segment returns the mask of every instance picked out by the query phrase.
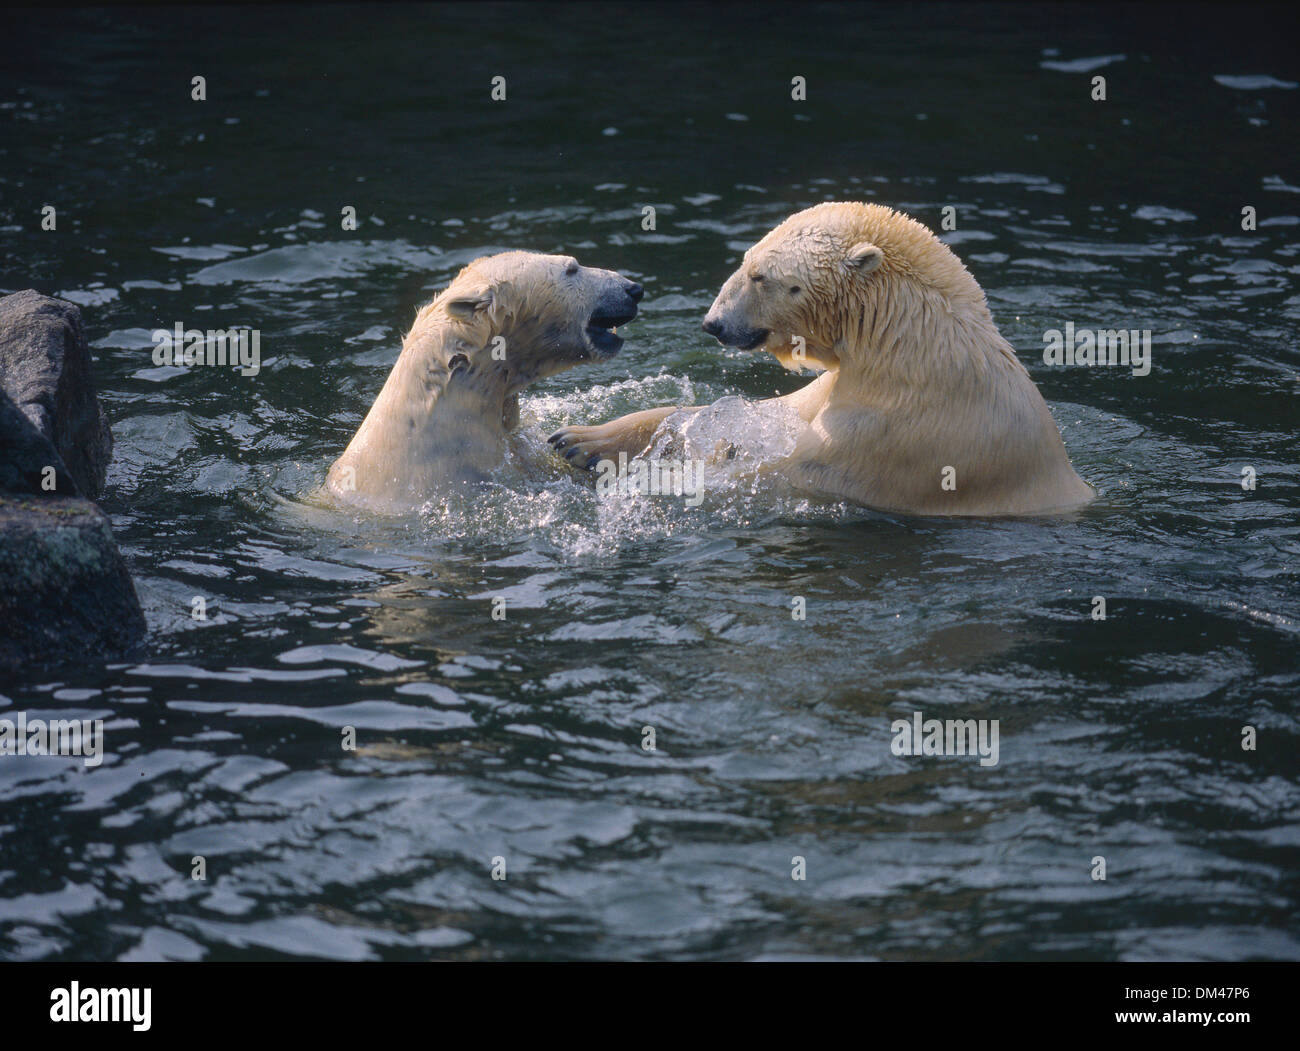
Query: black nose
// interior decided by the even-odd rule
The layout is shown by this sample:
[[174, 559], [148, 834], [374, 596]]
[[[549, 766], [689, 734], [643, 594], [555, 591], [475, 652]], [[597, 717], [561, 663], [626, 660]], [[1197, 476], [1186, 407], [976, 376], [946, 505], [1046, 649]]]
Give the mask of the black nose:
[[634, 282], [628, 285], [625, 289], [626, 295], [634, 301], [640, 301], [644, 293], [643, 287], [639, 284]]
[[711, 320], [706, 318], [702, 326], [704, 331], [710, 335], [715, 337], [719, 337], [723, 329], [722, 321], [716, 320]]

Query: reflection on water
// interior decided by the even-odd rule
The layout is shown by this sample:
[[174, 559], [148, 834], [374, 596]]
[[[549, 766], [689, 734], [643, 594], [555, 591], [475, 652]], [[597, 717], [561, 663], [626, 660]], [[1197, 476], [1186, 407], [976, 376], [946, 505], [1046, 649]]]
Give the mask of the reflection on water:
[[[246, 53], [244, 31], [203, 10], [117, 17], [71, 11], [56, 55], [35, 22], [19, 23], [16, 65], [0, 73], [0, 122], [13, 122], [0, 171], [0, 286], [56, 292], [83, 304], [116, 446], [105, 502], [146, 606], [153, 650], [143, 663], [68, 668], [5, 686], [0, 712], [106, 720], [106, 759], [93, 773], [74, 760], [0, 761], [0, 958], [565, 957], [1203, 958], [1296, 957], [1299, 481], [1295, 452], [1300, 201], [1287, 138], [1297, 103], [1295, 60], [1273, 44], [1186, 40], [1176, 52], [1138, 18], [1109, 28], [1017, 8], [1012, 21], [955, 12], [942, 28], [884, 8], [865, 21], [836, 5], [738, 27], [725, 11], [683, 9], [672, 21], [625, 11], [643, 47], [620, 50], [619, 86], [587, 84], [580, 55], [619, 43], [569, 10], [528, 19], [457, 65], [427, 62], [429, 32], [464, 33], [470, 10], [376, 9], [361, 39], [349, 8], [314, 10], [310, 35], [284, 11], [245, 12], [277, 46], [275, 61]], [[770, 360], [718, 348], [698, 330], [704, 311], [745, 248], [793, 210], [837, 197], [892, 203], [938, 229], [943, 206], [957, 207], [958, 228], [944, 235], [986, 289], [995, 318], [1047, 396], [1078, 471], [1100, 491], [1094, 505], [1062, 519], [952, 522], [885, 515], [756, 486], [747, 470], [789, 438], [780, 419], [761, 416], [729, 459], [737, 399], [754, 402], [806, 383]], [[415, 310], [472, 257], [513, 247], [569, 252], [642, 281], [647, 297], [619, 357], [542, 382], [524, 395], [521, 456], [482, 493], [443, 496], [408, 515], [381, 517], [335, 508], [316, 491], [387, 375]], [[719, 402], [712, 414], [669, 424], [659, 451], [708, 459], [713, 483], [699, 507], [636, 494], [605, 496], [548, 451], [551, 430], [649, 406]], [[176, 324], [262, 331], [260, 375], [155, 367], [150, 332]], [[1000, 721], [999, 765], [892, 755], [889, 723], [912, 714]], [[1152, 374], [1044, 366], [1043, 332], [1065, 325], [1152, 330]], [[164, 94], [147, 57], [182, 30], [210, 68], [241, 71], [204, 108]], [[713, 55], [722, 32], [780, 77], [734, 76]], [[59, 239], [33, 230], [26, 202], [36, 193], [69, 203]], [[513, 70], [509, 106], [465, 101], [501, 67]], [[1084, 101], [1093, 66], [1126, 86], [1105, 108]], [[788, 105], [785, 67], [817, 70], [805, 108]], [[333, 218], [349, 203], [363, 222], [344, 234]], [[1096, 854], [1109, 860], [1105, 884], [1088, 878]], [[1258, 230], [1240, 229], [1242, 205], [1258, 208]], [[808, 880], [790, 880], [792, 856], [807, 858]], [[508, 858], [507, 881], [488, 878], [494, 856]], [[188, 878], [201, 853], [209, 879]]]

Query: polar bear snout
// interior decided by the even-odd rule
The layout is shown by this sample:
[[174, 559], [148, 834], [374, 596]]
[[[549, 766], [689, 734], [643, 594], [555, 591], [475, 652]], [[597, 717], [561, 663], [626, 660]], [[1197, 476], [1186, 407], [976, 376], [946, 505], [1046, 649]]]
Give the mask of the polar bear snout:
[[621, 349], [624, 340], [616, 334], [617, 327], [634, 319], [638, 312], [638, 304], [645, 293], [641, 285], [611, 272], [612, 280], [605, 283], [585, 327], [585, 334], [592, 351], [599, 357], [611, 357]]
[[772, 330], [764, 323], [768, 321], [762, 296], [751, 289], [751, 282], [742, 271], [738, 271], [726, 281], [706, 314], [702, 326], [704, 331], [715, 338], [721, 345], [744, 350], [754, 350], [765, 343]]
[[770, 330], [753, 328], [749, 326], [724, 319], [710, 311], [702, 325], [704, 331], [718, 340], [720, 344], [742, 350], [753, 350], [765, 343], [770, 335]]
[[592, 314], [592, 320], [616, 325], [626, 323], [637, 316], [639, 301], [643, 298], [644, 290], [640, 284], [615, 275], [617, 281], [604, 289], [598, 299]]

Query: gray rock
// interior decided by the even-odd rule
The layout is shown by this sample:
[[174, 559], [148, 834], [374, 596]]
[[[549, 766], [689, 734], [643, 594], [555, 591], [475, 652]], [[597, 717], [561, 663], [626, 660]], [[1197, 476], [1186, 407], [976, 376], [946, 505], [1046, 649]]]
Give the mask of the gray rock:
[[112, 436], [98, 402], [91, 375], [91, 355], [84, 335], [79, 308], [74, 304], [27, 290], [0, 298], [0, 387], [58, 452], [79, 494], [93, 500], [101, 494], [112, 449]]
[[[0, 386], [0, 492], [39, 494], [48, 491], [74, 496], [78, 493], [72, 476], [50, 439], [41, 433]], [[54, 485], [52, 490], [47, 489], [47, 478]], [[53, 468], [52, 476], [46, 471], [46, 467]]]
[[108, 518], [91, 502], [73, 497], [0, 495], [0, 676], [78, 660], [102, 660], [131, 655], [137, 649], [146, 627], [134, 586], [115, 543]]
[[[16, 674], [72, 661], [116, 659], [135, 652], [147, 628], [135, 589], [115, 543], [108, 518], [85, 495], [101, 493], [113, 443], [90, 378], [91, 362], [77, 306], [28, 292], [0, 298], [0, 686]], [[53, 488], [47, 491], [50, 467], [54, 467]]]

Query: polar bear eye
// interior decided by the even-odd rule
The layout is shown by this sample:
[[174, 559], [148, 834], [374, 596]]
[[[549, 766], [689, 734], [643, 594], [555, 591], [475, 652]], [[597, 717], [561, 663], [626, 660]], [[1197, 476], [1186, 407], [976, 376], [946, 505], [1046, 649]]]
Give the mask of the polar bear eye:
[[578, 273], [580, 268], [579, 263], [575, 260], [570, 260], [566, 266], [565, 270], [566, 276], [574, 276]]
[[790, 294], [795, 295], [799, 294], [803, 290], [798, 286], [791, 286], [789, 290]]
[[764, 279], [764, 275], [759, 273], [755, 273], [750, 275], [751, 282], [756, 283], [761, 283]]

